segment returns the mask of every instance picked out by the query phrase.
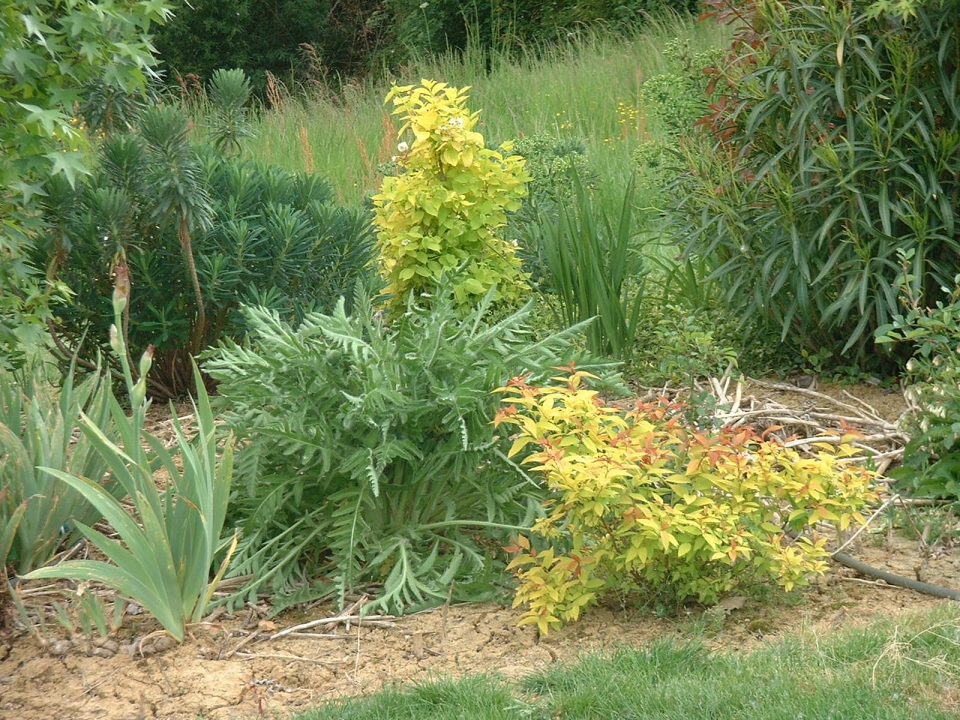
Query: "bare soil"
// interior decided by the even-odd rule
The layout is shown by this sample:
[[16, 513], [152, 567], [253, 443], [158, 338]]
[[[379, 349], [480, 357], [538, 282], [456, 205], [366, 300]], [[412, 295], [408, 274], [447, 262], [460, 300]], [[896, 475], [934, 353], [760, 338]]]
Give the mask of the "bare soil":
[[[333, 608], [320, 606], [267, 620], [253, 609], [235, 617], [216, 619], [193, 627], [186, 643], [163, 648], [166, 638], [150, 634], [157, 626], [142, 616], [129, 616], [116, 641], [96, 643], [68, 639], [60, 626], [48, 624], [43, 637], [23, 633], [0, 639], [0, 719], [37, 720], [59, 717], [80, 720], [140, 720], [146, 718], [246, 718], [281, 716], [336, 698], [368, 693], [389, 684], [399, 685], [474, 672], [492, 672], [514, 679], [583, 653], [625, 645], [641, 647], [661, 638], [698, 636], [716, 648], [740, 653], [791, 633], [829, 633], [838, 628], [933, 606], [945, 601], [861, 579], [845, 568], [833, 566], [827, 575], [791, 599], [771, 602], [731, 598], [723, 607], [693, 611], [680, 617], [660, 618], [631, 609], [594, 609], [578, 622], [540, 639], [533, 628], [517, 628], [520, 611], [497, 605], [456, 605], [400, 618], [377, 627], [353, 623], [319, 627], [306, 631], [326, 637], [267, 637], [282, 629], [335, 614]], [[948, 587], [960, 588], [960, 552], [945, 544], [930, 549], [903, 532], [890, 533], [881, 525], [863, 534], [851, 553], [876, 567]], [[857, 392], [892, 421], [903, 411], [900, 396], [865, 387]], [[137, 648], [130, 641], [147, 637]]]

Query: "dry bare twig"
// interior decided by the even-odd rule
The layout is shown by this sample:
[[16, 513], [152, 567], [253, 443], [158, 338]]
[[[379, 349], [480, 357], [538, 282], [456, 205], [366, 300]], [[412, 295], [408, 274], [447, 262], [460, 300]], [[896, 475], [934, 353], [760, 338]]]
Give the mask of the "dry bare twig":
[[236, 656], [243, 659], [275, 659], [299, 661], [321, 665], [333, 665], [342, 664], [348, 662], [351, 658], [344, 658], [333, 660], [323, 660], [288, 654], [257, 654], [241, 652]]

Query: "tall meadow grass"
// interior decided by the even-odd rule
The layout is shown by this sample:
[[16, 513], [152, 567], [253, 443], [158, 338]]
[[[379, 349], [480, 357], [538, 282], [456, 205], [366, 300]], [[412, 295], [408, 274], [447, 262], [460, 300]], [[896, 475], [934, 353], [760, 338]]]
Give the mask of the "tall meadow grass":
[[257, 138], [249, 143], [248, 153], [291, 170], [319, 171], [334, 184], [342, 202], [356, 204], [379, 187], [378, 166], [396, 153], [397, 124], [382, 101], [392, 82], [410, 84], [426, 78], [472, 88], [470, 108], [483, 110], [478, 128], [492, 145], [526, 135], [548, 132], [559, 137], [581, 137], [587, 142], [592, 168], [601, 179], [600, 196], [621, 194], [632, 170], [631, 153], [636, 144], [656, 135], [639, 100], [639, 89], [646, 78], [676, 69], [675, 60], [664, 57], [663, 48], [672, 38], [686, 39], [695, 52], [723, 45], [729, 30], [711, 21], [700, 23], [688, 18], [665, 17], [627, 36], [594, 28], [564, 35], [551, 45], [489, 51], [472, 42], [464, 52], [423, 57], [396, 72], [348, 82], [335, 91], [315, 82], [308, 83], [309, 90], [276, 88], [256, 123]]

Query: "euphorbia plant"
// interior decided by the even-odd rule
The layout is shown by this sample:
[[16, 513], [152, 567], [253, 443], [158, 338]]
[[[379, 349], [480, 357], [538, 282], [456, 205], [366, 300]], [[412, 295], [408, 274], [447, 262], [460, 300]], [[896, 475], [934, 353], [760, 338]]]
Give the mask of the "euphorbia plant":
[[[480, 113], [470, 113], [466, 106], [468, 88], [459, 89], [424, 79], [420, 86], [394, 86], [387, 97], [404, 121], [400, 134], [410, 131], [413, 141], [399, 144], [397, 160], [399, 175], [385, 178], [380, 193], [373, 198], [381, 271], [394, 298], [393, 305], [399, 311], [405, 307], [409, 291], [421, 293], [435, 288], [445, 274], [454, 278], [454, 292], [459, 303], [465, 307], [481, 300], [492, 286], [497, 285], [498, 300], [517, 301], [527, 287], [514, 246], [496, 234], [506, 224], [506, 213], [518, 209], [529, 179], [524, 170], [524, 159], [486, 148], [483, 136], [474, 130]], [[505, 144], [502, 148], [507, 153], [511, 147]]]
[[806, 456], [749, 428], [702, 430], [685, 424], [680, 406], [663, 402], [641, 404], [627, 414], [607, 404], [583, 384], [589, 373], [572, 372], [546, 387], [531, 387], [518, 378], [502, 389], [505, 402], [494, 422], [519, 428], [509, 453], [513, 457], [531, 445], [537, 448], [523, 460], [544, 477], [554, 496], [531, 532], [549, 547], [520, 536], [508, 550], [517, 554], [509, 567], [516, 570], [520, 584], [514, 605], [529, 605], [521, 624], [536, 624], [543, 633], [576, 618], [605, 592], [653, 591], [668, 602], [697, 601], [710, 604], [746, 579], [776, 579], [786, 590], [804, 582], [809, 573], [823, 572], [829, 552], [814, 526], [824, 522], [842, 529], [864, 521], [859, 511], [875, 496], [870, 486], [873, 472], [842, 461], [854, 452], [846, 437], [841, 444], [815, 443], [813, 456]]

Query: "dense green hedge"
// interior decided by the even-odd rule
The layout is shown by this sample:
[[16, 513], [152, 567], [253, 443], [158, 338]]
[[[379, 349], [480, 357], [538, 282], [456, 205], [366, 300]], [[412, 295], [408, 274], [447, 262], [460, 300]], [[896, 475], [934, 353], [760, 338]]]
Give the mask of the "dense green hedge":
[[284, 78], [307, 61], [301, 44], [312, 44], [329, 68], [336, 71], [361, 65], [371, 48], [383, 42], [375, 30], [375, 10], [382, 4], [371, 0], [349, 0], [345, 3], [326, 0], [193, 0], [189, 3], [177, 2], [173, 20], [156, 35], [155, 43], [170, 75], [194, 73], [207, 80], [217, 68], [235, 67], [244, 69], [258, 87], [263, 87], [265, 71]]
[[622, 28], [640, 22], [649, 15], [667, 10], [686, 12], [695, 10], [700, 0], [430, 0], [247, 0], [193, 0], [177, 3], [175, 18], [157, 33], [156, 44], [170, 75], [195, 73], [205, 80], [219, 67], [242, 67], [261, 88], [266, 71], [285, 78], [312, 65], [301, 45], [310, 44], [314, 49], [328, 78], [357, 74], [384, 65], [394, 68], [414, 54], [464, 48], [471, 35], [488, 47], [498, 44], [550, 40], [561, 31], [571, 31], [582, 24], [603, 21]]

